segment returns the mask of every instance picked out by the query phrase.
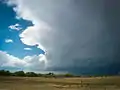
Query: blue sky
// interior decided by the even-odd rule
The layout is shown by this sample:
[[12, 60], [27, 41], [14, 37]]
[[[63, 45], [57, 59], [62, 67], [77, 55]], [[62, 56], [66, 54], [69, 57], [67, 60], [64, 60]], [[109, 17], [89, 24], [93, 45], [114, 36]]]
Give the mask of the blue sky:
[[[2, 3], [1, 1], [0, 4], [0, 10], [2, 13], [0, 15], [0, 22], [1, 20], [0, 27], [0, 50], [3, 51], [7, 52], [8, 53], [17, 57], [22, 58], [28, 55], [28, 56], [31, 55], [29, 56], [34, 55], [40, 55], [38, 54], [43, 53], [45, 52], [39, 49], [35, 46], [29, 46], [22, 43], [19, 36], [20, 33], [29, 26], [32, 26], [33, 25], [32, 22], [26, 20], [20, 19], [18, 20], [14, 17], [16, 17], [16, 13], [13, 11], [13, 7], [7, 6], [7, 5]], [[9, 26], [13, 25], [17, 24], [16, 23], [20, 25], [20, 29], [21, 27], [22, 29], [18, 31], [14, 29], [10, 29]], [[14, 42], [10, 42], [6, 43], [5, 41], [6, 39], [10, 39]], [[24, 48], [31, 48], [31, 50], [24, 50]]]

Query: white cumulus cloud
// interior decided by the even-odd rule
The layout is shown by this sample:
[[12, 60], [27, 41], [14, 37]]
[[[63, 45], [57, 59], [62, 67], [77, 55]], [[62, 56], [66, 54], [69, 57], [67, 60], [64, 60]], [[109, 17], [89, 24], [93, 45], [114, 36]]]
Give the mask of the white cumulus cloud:
[[[26, 56], [22, 59], [19, 58], [9, 54], [7, 52], [1, 51], [0, 52], [0, 67], [4, 67], [2, 68], [7, 67], [12, 67], [16, 69], [18, 68], [22, 68], [24, 70], [30, 71], [35, 70], [33, 71], [41, 70], [45, 70], [45, 67], [44, 67], [47, 62], [45, 62], [45, 57], [42, 55], [35, 56], [37, 55], [31, 56]], [[44, 58], [44, 62], [43, 60]]]
[[5, 42], [8, 43], [13, 43], [13, 40], [11, 39], [5, 39]]
[[33, 50], [30, 48], [24, 48], [24, 50]]
[[0, 65], [1, 67], [4, 66], [19, 67], [23, 66], [27, 64], [25, 61], [21, 60], [18, 58], [11, 55], [6, 52], [2, 51], [0, 51]]
[[18, 23], [14, 24], [16, 25], [10, 25], [8, 28], [13, 30], [17, 30], [18, 31], [22, 29]]

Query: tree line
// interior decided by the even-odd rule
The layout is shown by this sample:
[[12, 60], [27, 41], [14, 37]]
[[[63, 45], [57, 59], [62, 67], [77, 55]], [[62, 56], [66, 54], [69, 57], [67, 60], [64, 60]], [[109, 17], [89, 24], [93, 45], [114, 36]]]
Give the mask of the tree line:
[[7, 70], [0, 70], [0, 76], [14, 76], [27, 77], [73, 77], [74, 75], [68, 73], [64, 74], [55, 74], [51, 72], [44, 74], [32, 72], [27, 72], [21, 71], [11, 72]]

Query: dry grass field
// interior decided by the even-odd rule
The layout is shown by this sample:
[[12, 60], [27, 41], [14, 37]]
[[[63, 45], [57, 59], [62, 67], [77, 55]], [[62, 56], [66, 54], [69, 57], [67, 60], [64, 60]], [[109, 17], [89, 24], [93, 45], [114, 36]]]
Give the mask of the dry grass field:
[[72, 78], [50, 78], [34, 77], [0, 77], [0, 90], [120, 90], [120, 77], [116, 76], [112, 76], [114, 77], [98, 77], [82, 78], [74, 78], [76, 77]]

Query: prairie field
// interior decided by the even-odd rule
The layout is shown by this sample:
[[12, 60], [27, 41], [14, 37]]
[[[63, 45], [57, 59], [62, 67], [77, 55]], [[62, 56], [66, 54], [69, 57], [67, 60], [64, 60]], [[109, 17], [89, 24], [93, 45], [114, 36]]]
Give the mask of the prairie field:
[[52, 78], [36, 77], [0, 77], [0, 90], [120, 90], [120, 77], [118, 76], [113, 76], [109, 77], [81, 77], [65, 78]]

